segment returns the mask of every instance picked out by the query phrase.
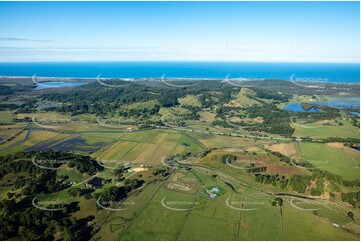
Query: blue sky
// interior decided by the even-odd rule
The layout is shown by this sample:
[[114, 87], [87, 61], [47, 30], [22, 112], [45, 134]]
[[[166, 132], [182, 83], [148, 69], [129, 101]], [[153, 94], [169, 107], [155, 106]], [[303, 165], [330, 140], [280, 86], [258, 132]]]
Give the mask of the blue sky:
[[359, 62], [360, 44], [360, 12], [359, 2], [0, 2], [0, 61], [130, 61], [185, 60], [194, 61], [198, 60], [213, 61], [281, 61], [304, 62]]

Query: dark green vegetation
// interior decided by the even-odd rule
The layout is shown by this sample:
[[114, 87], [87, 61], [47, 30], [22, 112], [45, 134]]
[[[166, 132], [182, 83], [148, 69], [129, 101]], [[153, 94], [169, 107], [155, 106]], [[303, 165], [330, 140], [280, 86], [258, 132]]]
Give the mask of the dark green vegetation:
[[[359, 152], [354, 148], [359, 146], [359, 117], [350, 114], [348, 109], [339, 109], [311, 104], [308, 100], [323, 100], [331, 96], [358, 95], [358, 89], [349, 85], [329, 84], [321, 88], [304, 88], [288, 82], [273, 80], [245, 83], [243, 87], [215, 80], [181, 81], [168, 80], [169, 85], [159, 80], [147, 81], [104, 80], [105, 86], [93, 80], [83, 87], [35, 90], [30, 79], [4, 79], [0, 80], [0, 240], [359, 240], [360, 207]], [[298, 113], [283, 110], [283, 106], [298, 101], [306, 111], [315, 106], [322, 111]]]

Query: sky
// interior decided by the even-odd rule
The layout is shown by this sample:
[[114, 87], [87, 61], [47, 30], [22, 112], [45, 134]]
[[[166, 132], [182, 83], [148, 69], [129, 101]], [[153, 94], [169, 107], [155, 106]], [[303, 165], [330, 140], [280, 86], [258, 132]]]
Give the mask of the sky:
[[359, 2], [0, 2], [0, 62], [80, 61], [247, 61], [280, 62], [360, 62], [360, 9]]

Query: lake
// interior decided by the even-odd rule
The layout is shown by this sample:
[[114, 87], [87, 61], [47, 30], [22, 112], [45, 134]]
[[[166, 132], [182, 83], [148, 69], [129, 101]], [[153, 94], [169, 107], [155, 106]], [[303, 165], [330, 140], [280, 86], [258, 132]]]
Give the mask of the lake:
[[314, 104], [318, 104], [327, 106], [335, 108], [359, 108], [360, 106], [360, 98], [354, 97], [332, 97], [327, 101], [321, 101], [311, 102]]
[[74, 87], [84, 85], [88, 83], [86, 82], [39, 82], [36, 87], [33, 89], [38, 90], [49, 88], [53, 88], [70, 87]]
[[311, 112], [309, 113], [316, 112], [320, 112], [320, 110], [314, 107], [310, 109], [307, 111], [304, 110], [300, 104], [301, 103], [290, 103], [286, 105], [282, 108], [285, 110], [295, 112]]

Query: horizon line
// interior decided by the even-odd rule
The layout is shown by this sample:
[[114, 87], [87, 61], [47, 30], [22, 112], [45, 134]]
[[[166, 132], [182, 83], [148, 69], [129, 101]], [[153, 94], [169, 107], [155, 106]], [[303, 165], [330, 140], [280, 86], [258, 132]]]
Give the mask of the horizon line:
[[0, 64], [5, 63], [79, 63], [100, 62], [107, 63], [136, 62], [140, 62], [138, 63], [145, 62], [186, 62], [190, 63], [193, 62], [209, 62], [218, 63], [222, 62], [235, 63], [292, 63], [315, 64], [321, 64], [319, 63], [326, 64], [359, 64], [359, 66], [361, 62], [352, 62], [344, 61], [346, 62], [328, 61], [265, 61], [255, 61], [249, 60], [251, 61], [239, 60], [44, 60], [42, 61], [0, 61]]

